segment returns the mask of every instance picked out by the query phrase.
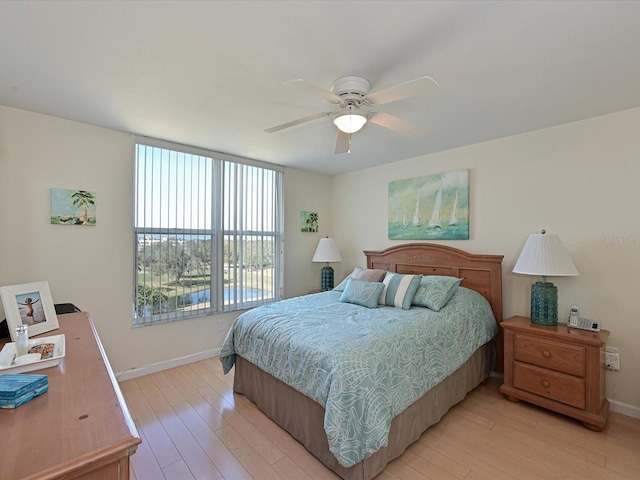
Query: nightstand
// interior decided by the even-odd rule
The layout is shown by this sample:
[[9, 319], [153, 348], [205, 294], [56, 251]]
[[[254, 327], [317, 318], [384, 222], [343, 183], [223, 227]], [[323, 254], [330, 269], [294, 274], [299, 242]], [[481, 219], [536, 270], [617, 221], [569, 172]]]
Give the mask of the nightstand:
[[499, 388], [508, 400], [515, 401], [522, 400], [580, 420], [585, 427], [597, 431], [602, 430], [606, 424], [610, 404], [605, 397], [604, 369], [601, 365], [601, 352], [609, 335], [609, 331], [594, 332], [568, 328], [566, 324], [559, 324], [555, 326], [544, 326], [533, 324], [528, 317], [514, 316], [501, 323], [504, 333], [504, 384]]

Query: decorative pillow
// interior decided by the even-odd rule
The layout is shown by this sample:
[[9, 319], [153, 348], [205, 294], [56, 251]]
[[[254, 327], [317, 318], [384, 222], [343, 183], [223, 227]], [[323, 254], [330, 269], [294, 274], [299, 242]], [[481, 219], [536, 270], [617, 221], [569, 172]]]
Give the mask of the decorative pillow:
[[422, 275], [412, 275], [392, 273], [388, 272], [383, 281], [384, 286], [379, 299], [379, 304], [405, 309], [410, 309], [412, 300], [419, 286]]
[[435, 276], [423, 276], [412, 302], [413, 305], [425, 307], [435, 311], [438, 311], [443, 308], [456, 292], [462, 280], [460, 277]]
[[346, 278], [346, 286], [339, 299], [341, 302], [357, 304], [369, 308], [377, 308], [378, 304], [378, 299], [384, 286], [381, 282], [370, 282]]
[[334, 290], [339, 291], [344, 291], [346, 284], [347, 279], [351, 278], [356, 280], [360, 280], [370, 282], [382, 282], [387, 272], [383, 270], [377, 269], [366, 269], [359, 267], [355, 267], [352, 273], [342, 281], [339, 285], [334, 288]]

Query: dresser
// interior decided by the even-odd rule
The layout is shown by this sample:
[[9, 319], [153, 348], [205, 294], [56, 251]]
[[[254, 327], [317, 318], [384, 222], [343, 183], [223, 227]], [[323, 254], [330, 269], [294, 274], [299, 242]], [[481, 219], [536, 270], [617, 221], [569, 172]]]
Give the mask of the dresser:
[[[133, 454], [141, 441], [107, 359], [89, 314], [82, 312], [57, 316], [60, 328], [41, 336], [64, 334], [66, 355], [57, 366], [31, 372], [48, 376], [49, 391], [15, 409], [0, 409], [0, 479], [42, 479], [129, 480], [129, 456]], [[11, 339], [0, 339], [0, 348]]]
[[522, 400], [580, 420], [584, 426], [596, 431], [602, 430], [606, 424], [610, 404], [605, 397], [605, 382], [604, 369], [601, 365], [601, 354], [610, 332], [604, 330], [596, 332], [568, 328], [564, 323], [553, 326], [543, 326], [531, 323], [528, 317], [514, 316], [500, 323], [504, 333], [504, 382], [500, 389], [507, 399], [514, 401]]

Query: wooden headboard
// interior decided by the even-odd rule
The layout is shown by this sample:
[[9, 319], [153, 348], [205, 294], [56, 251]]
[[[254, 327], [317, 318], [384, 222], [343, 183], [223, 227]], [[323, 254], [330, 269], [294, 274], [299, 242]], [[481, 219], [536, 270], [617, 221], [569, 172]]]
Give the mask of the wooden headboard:
[[[363, 251], [367, 258], [367, 267], [399, 273], [430, 275], [442, 275], [463, 278], [461, 285], [478, 292], [484, 296], [490, 304], [497, 322], [501, 322], [503, 318], [502, 303], [502, 255], [472, 254], [455, 248], [437, 244], [417, 243], [399, 245], [382, 251]], [[499, 328], [496, 343], [497, 362], [496, 366], [498, 373], [503, 371], [503, 330]]]
[[382, 251], [363, 251], [367, 258], [367, 267], [399, 273], [430, 275], [442, 275], [463, 278], [461, 285], [480, 293], [488, 300], [498, 323], [503, 320], [502, 307], [502, 255], [495, 255], [473, 254], [454, 248], [442, 245], [426, 243], [410, 243], [392, 247]]

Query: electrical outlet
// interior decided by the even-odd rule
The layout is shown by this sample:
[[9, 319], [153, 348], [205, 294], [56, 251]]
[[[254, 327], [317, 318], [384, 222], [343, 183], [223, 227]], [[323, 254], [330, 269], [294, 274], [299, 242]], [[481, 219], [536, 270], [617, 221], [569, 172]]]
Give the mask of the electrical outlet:
[[219, 331], [225, 331], [227, 328], [227, 320], [225, 319], [219, 319], [219, 323], [218, 328]]
[[620, 358], [619, 353], [611, 353], [604, 351], [604, 364], [605, 368], [612, 370], [620, 370]]

